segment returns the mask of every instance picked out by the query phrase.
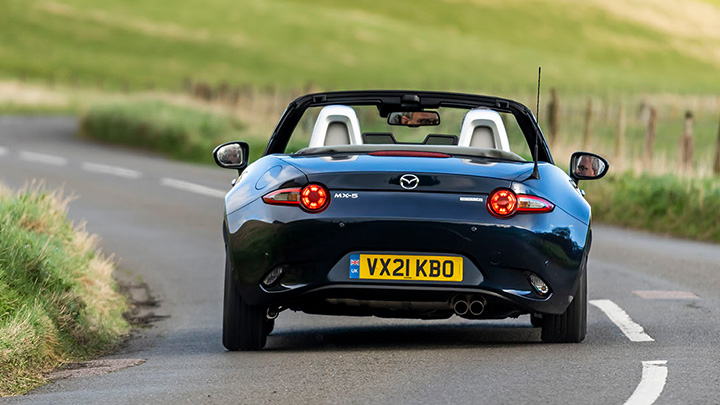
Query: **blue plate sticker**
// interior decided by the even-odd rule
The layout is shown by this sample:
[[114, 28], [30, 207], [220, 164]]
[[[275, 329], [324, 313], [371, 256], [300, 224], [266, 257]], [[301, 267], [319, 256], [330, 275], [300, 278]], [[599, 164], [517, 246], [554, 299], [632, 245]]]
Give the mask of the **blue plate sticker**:
[[350, 256], [349, 271], [349, 278], [354, 279], [358, 279], [359, 277], [360, 261], [360, 255], [358, 254], [351, 254]]

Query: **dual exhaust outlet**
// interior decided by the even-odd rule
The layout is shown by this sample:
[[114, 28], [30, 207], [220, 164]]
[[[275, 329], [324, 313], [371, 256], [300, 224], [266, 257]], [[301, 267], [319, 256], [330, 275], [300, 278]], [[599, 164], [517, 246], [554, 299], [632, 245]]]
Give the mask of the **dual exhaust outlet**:
[[452, 306], [456, 315], [463, 316], [467, 316], [468, 314], [474, 316], [478, 316], [482, 314], [485, 308], [485, 299], [473, 299], [465, 297], [458, 297], [453, 300]]

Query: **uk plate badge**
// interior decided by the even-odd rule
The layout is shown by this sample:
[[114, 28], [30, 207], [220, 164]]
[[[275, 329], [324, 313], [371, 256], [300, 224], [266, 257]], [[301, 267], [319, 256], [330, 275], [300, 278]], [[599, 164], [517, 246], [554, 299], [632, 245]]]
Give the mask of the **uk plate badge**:
[[349, 274], [349, 278], [354, 279], [358, 279], [359, 277], [360, 263], [360, 255], [356, 254], [351, 254], [350, 257]]

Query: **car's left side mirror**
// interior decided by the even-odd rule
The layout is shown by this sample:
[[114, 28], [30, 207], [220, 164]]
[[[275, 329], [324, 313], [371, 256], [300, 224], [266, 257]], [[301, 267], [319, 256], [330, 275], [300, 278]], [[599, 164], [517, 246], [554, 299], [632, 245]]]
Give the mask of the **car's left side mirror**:
[[222, 168], [235, 169], [241, 172], [248, 166], [249, 154], [249, 146], [246, 142], [238, 141], [221, 144], [213, 150], [213, 154], [216, 164]]
[[606, 159], [599, 155], [587, 152], [576, 152], [572, 154], [570, 162], [570, 175], [575, 181], [584, 180], [590, 180], [602, 178], [607, 172], [609, 168], [609, 164]]

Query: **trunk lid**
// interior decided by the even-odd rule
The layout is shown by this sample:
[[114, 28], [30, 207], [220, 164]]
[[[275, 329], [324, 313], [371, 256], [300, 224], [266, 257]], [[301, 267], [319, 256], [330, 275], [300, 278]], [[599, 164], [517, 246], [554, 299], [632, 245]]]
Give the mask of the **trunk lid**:
[[[448, 192], [464, 194], [485, 194], [499, 187], [509, 187], [513, 180], [529, 175], [532, 170], [532, 162], [521, 162], [505, 161], [482, 158], [462, 157], [433, 158], [425, 157], [375, 156], [364, 154], [335, 156], [287, 156], [282, 159], [306, 174], [310, 182], [320, 182], [332, 190], [393, 190], [402, 191], [406, 190], [428, 192]], [[404, 175], [410, 175], [410, 181], [400, 181]], [[417, 177], [417, 184], [412, 180], [412, 175]]]

